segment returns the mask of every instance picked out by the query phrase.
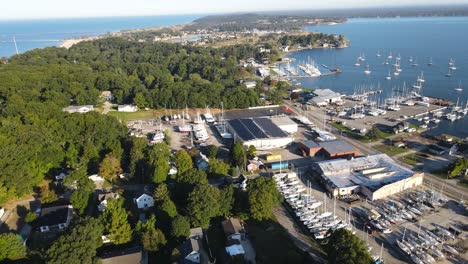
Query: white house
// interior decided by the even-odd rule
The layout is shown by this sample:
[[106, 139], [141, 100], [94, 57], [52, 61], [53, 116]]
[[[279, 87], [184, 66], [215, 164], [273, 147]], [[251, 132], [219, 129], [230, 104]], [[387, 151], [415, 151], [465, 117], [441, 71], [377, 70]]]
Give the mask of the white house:
[[134, 105], [118, 105], [118, 112], [134, 112], [138, 111], [138, 107]]
[[4, 215], [5, 211], [5, 209], [4, 208], [0, 208], [0, 218]]
[[134, 202], [140, 210], [141, 209], [152, 207], [154, 206], [154, 202], [153, 197], [150, 196], [146, 194], [143, 194], [136, 198], [134, 198]]
[[62, 109], [64, 112], [73, 113], [86, 113], [94, 110], [94, 106], [92, 105], [82, 105], [80, 106], [69, 106]]

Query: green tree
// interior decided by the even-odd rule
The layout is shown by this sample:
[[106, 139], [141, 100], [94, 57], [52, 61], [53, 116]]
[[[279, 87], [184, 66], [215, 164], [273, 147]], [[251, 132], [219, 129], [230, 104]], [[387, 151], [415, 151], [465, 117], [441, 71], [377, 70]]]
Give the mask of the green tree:
[[219, 201], [220, 207], [220, 215], [226, 217], [230, 216], [234, 203], [234, 189], [232, 185], [228, 185], [220, 190], [220, 197]]
[[162, 202], [161, 207], [160, 205], [162, 211], [164, 212], [171, 218], [175, 217], [177, 214], [177, 210], [176, 206], [173, 201], [169, 198], [167, 198]]
[[40, 201], [45, 204], [54, 202], [58, 200], [58, 197], [54, 190], [49, 189], [48, 186], [42, 186], [40, 189]]
[[83, 191], [92, 192], [95, 190], [95, 185], [93, 181], [89, 179], [87, 175], [86, 168], [82, 167], [75, 170], [66, 178], [63, 180], [64, 185], [72, 189], [79, 189]]
[[209, 165], [208, 174], [212, 177], [222, 177], [227, 176], [230, 168], [229, 164], [226, 163], [222, 161], [220, 161], [216, 159], [210, 159], [209, 161]]
[[122, 205], [124, 200], [120, 199], [109, 199], [105, 212], [101, 215], [101, 219], [104, 227], [105, 233], [114, 244], [122, 244], [126, 243], [130, 241], [132, 236], [132, 230], [130, 225], [128, 222], [128, 215], [126, 211]]
[[97, 263], [98, 259], [96, 256], [96, 249], [102, 245], [102, 238], [101, 238], [103, 227], [97, 219], [89, 217], [78, 219], [78, 222], [71, 226], [69, 230], [55, 241], [47, 251], [46, 256], [46, 263], [55, 264], [70, 264], [93, 263]]
[[74, 208], [78, 210], [80, 214], [83, 214], [88, 204], [88, 203], [91, 193], [86, 190], [79, 189], [75, 191], [72, 194], [70, 198], [70, 202], [71, 202]]
[[161, 183], [165, 181], [166, 181], [168, 173], [170, 169], [170, 165], [168, 163], [168, 159], [163, 157], [159, 158], [157, 158], [153, 166], [154, 166], [152, 181], [155, 183]]
[[260, 221], [271, 218], [273, 209], [281, 204], [282, 198], [276, 186], [275, 181], [271, 178], [263, 177], [259, 177], [249, 182], [247, 188], [249, 210], [252, 218], [256, 220]]
[[218, 153], [218, 147], [217, 147], [214, 145], [209, 145], [207, 148], [207, 156], [209, 159], [216, 158]]
[[153, 196], [155, 202], [161, 202], [167, 199], [169, 199], [170, 195], [170, 193], [168, 189], [167, 184], [163, 183], [156, 185], [156, 187]]
[[106, 156], [101, 163], [99, 167], [99, 175], [103, 176], [107, 181], [112, 182], [113, 182], [116, 177], [120, 174], [122, 173], [121, 165], [119, 160], [111, 155], [106, 155]]
[[165, 245], [167, 241], [163, 232], [155, 227], [156, 225], [156, 219], [153, 214], [144, 224], [140, 220], [136, 226], [135, 231], [139, 234], [140, 240], [145, 250], [150, 251], [159, 251], [160, 247]]
[[188, 153], [183, 149], [182, 149], [178, 151], [177, 152], [175, 158], [176, 166], [179, 174], [182, 174], [188, 170], [192, 168], [193, 168], [193, 164], [192, 159]]
[[193, 227], [201, 226], [203, 228], [207, 228], [209, 224], [211, 218], [219, 215], [219, 198], [220, 194], [218, 189], [207, 184], [202, 184], [196, 186], [188, 198], [188, 204], [187, 209], [190, 222]]
[[246, 162], [246, 152], [244, 147], [242, 143], [240, 142], [236, 142], [233, 147], [232, 152], [233, 165], [235, 166], [239, 166], [241, 168], [245, 168]]
[[36, 213], [32, 212], [28, 212], [25, 217], [25, 222], [30, 223], [34, 222], [37, 218], [37, 217]]
[[171, 224], [171, 236], [177, 239], [181, 239], [181, 238], [185, 239], [189, 237], [190, 231], [190, 224], [187, 218], [183, 216], [180, 215], [176, 215], [178, 216], [175, 216]]
[[331, 235], [327, 244], [326, 250], [328, 258], [328, 262], [331, 263], [356, 264], [366, 264], [373, 263], [372, 258], [368, 251], [364, 241], [360, 240], [357, 236], [353, 235], [349, 230], [343, 228], [334, 231]]
[[147, 146], [147, 142], [145, 138], [140, 138], [134, 137], [136, 138], [132, 138], [131, 147], [129, 157], [130, 158], [129, 163], [129, 167], [130, 173], [132, 177], [136, 177], [137, 175], [144, 176], [145, 170], [145, 150]]
[[18, 259], [24, 257], [26, 253], [26, 250], [23, 244], [23, 242], [22, 238], [18, 235], [11, 233], [6, 233], [4, 234], [0, 234], [0, 261], [7, 259]]
[[252, 145], [251, 144], [248, 148], [247, 152], [247, 156], [250, 158], [252, 158], [256, 156], [256, 147]]
[[468, 158], [458, 158], [455, 163], [451, 165], [449, 169], [450, 171], [450, 177], [456, 177], [467, 170], [468, 166]]
[[140, 108], [142, 108], [146, 107], [147, 103], [145, 97], [142, 93], [136, 93], [136, 94], [133, 100], [133, 103]]

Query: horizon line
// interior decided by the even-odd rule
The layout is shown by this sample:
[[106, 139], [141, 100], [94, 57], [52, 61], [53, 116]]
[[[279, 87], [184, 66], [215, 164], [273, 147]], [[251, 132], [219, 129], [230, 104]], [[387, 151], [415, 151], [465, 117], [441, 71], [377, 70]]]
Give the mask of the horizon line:
[[363, 7], [350, 7], [328, 8], [312, 8], [299, 10], [297, 9], [281, 9], [259, 10], [240, 11], [224, 12], [203, 12], [187, 13], [183, 12], [181, 13], [163, 13], [159, 14], [155, 13], [151, 14], [138, 14], [116, 15], [104, 15], [76, 16], [57, 16], [43, 17], [21, 18], [5, 18], [7, 19], [0, 18], [0, 22], [15, 21], [23, 21], [46, 20], [59, 19], [57, 20], [78, 19], [122, 18], [141, 17], [186, 16], [194, 16], [198, 15], [203, 16], [220, 15], [245, 14], [257, 14], [255, 13], [263, 14], [283, 12], [288, 13], [294, 12], [297, 13], [302, 12], [302, 13], [314, 11], [325, 11], [330, 12], [335, 11], [358, 10], [366, 10], [378, 8], [383, 9], [406, 8], [410, 7], [413, 8], [426, 8], [449, 7], [459, 7], [461, 6], [468, 7], [468, 3], [458, 4], [457, 2], [452, 4], [439, 4], [429, 5], [425, 4], [401, 5], [387, 5]]

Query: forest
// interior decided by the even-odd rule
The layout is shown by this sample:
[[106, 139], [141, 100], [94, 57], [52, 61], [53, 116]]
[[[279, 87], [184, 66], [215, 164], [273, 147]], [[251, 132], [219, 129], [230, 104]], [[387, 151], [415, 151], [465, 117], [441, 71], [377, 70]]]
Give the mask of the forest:
[[248, 45], [228, 47], [220, 49], [209, 49], [163, 43], [149, 44], [133, 42], [117, 38], [111, 38], [90, 42], [84, 42], [67, 49], [55, 47], [35, 50], [14, 56], [6, 63], [0, 64], [0, 142], [0, 171], [0, 205], [6, 202], [9, 198], [21, 196], [30, 192], [46, 175], [53, 176], [54, 169], [84, 167], [97, 171], [97, 165], [105, 155], [113, 152], [122, 153], [125, 147], [126, 135], [126, 128], [114, 118], [94, 113], [83, 115], [62, 113], [62, 108], [71, 104], [98, 104], [100, 92], [106, 90], [112, 91], [116, 98], [116, 103], [138, 103], [140, 107], [160, 108], [171, 107], [204, 107], [208, 105], [218, 105], [222, 100], [226, 108], [241, 108], [258, 105], [258, 93], [239, 84], [242, 73], [237, 64], [239, 59], [255, 56], [256, 49]]

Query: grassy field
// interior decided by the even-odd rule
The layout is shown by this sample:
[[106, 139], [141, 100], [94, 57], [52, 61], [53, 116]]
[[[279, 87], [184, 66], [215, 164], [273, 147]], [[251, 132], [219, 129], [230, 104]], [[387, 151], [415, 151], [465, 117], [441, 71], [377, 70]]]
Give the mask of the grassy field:
[[379, 145], [373, 146], [373, 148], [390, 156], [393, 156], [407, 152], [410, 150], [406, 148], [402, 148], [394, 146], [382, 144], [383, 145]]
[[400, 161], [406, 163], [410, 165], [416, 165], [422, 162], [424, 158], [426, 158], [428, 155], [424, 153], [418, 152], [416, 153], [410, 154], [399, 158]]
[[113, 111], [109, 111], [108, 115], [113, 116], [124, 122], [126, 122], [130, 120], [144, 119], [148, 119], [158, 117], [157, 112], [152, 110], [147, 111], [143, 110], [139, 110], [141, 111], [133, 112], [123, 112]]
[[345, 133], [351, 137], [362, 142], [371, 142], [386, 138], [392, 135], [391, 133], [388, 133], [381, 130], [376, 127], [374, 127], [370, 130], [364, 135], [361, 134], [357, 132], [353, 131], [342, 124], [340, 123], [335, 122], [330, 124], [332, 125], [332, 126]]

